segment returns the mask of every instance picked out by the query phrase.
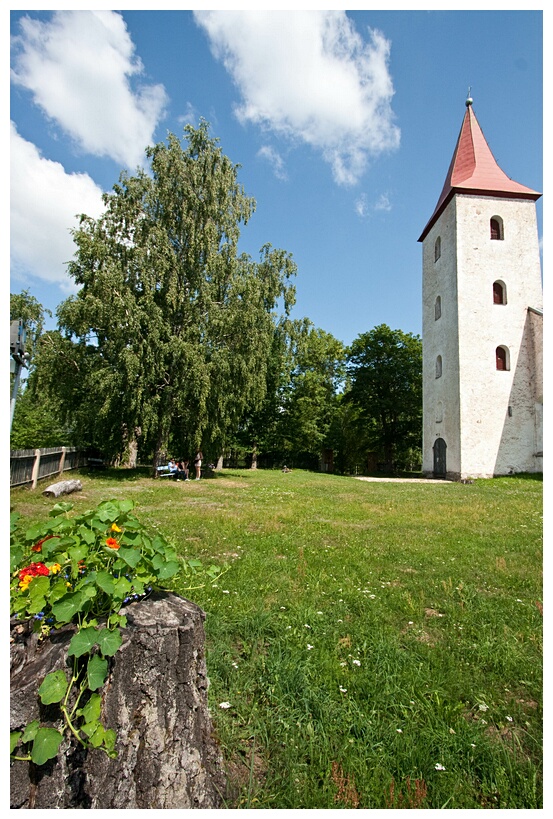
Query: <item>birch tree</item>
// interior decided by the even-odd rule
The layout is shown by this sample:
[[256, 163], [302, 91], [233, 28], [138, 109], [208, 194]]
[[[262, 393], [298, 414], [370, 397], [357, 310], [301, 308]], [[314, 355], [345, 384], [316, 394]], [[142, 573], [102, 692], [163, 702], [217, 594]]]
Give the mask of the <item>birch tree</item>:
[[110, 455], [141, 449], [154, 452], [154, 468], [166, 451], [170, 441], [180, 439], [184, 445], [205, 447], [223, 440], [247, 409], [261, 404], [266, 386], [267, 353], [272, 339], [277, 305], [287, 314], [294, 302], [294, 289], [290, 282], [297, 269], [289, 254], [265, 244], [257, 262], [237, 251], [241, 226], [246, 225], [255, 209], [255, 200], [246, 195], [237, 178], [238, 168], [225, 156], [203, 120], [197, 129], [186, 126], [184, 145], [174, 134], [146, 151], [150, 164], [149, 172], [139, 169], [134, 176], [123, 173], [111, 192], [104, 195], [105, 212], [96, 220], [83, 214], [73, 236], [78, 250], [68, 269], [80, 290], [58, 309], [60, 331], [75, 344], [97, 347], [95, 366], [87, 375], [87, 391], [94, 391], [95, 426], [103, 427]]

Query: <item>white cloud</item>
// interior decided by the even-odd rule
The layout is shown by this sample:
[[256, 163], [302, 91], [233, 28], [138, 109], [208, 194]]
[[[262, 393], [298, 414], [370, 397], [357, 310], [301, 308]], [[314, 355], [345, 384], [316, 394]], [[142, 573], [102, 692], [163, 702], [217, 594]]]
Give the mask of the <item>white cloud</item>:
[[361, 193], [356, 199], [354, 203], [354, 208], [357, 215], [361, 218], [368, 218], [371, 211], [383, 211], [390, 212], [392, 209], [392, 204], [390, 201], [388, 194], [381, 194], [374, 204], [370, 204], [366, 193]]
[[392, 210], [392, 205], [389, 198], [388, 194], [381, 194], [374, 206], [374, 209], [378, 211], [386, 211], [388, 212]]
[[11, 171], [11, 245], [10, 249], [12, 277], [26, 282], [29, 274], [61, 287], [68, 294], [76, 289], [67, 274], [66, 264], [74, 255], [76, 248], [69, 230], [78, 226], [76, 214], [85, 213], [96, 218], [104, 209], [101, 190], [87, 174], [67, 174], [61, 164], [42, 158], [36, 146], [21, 137], [12, 122], [10, 151]]
[[284, 161], [279, 153], [275, 149], [270, 146], [263, 146], [258, 152], [257, 156], [267, 160], [271, 166], [275, 177], [281, 180], [287, 180], [287, 174], [285, 168]]
[[367, 216], [368, 210], [367, 197], [365, 193], [362, 193], [356, 200], [354, 204], [355, 210], [357, 214], [361, 219]]
[[195, 11], [195, 19], [208, 34], [214, 56], [223, 62], [240, 92], [241, 100], [235, 112], [243, 123], [251, 122], [286, 137], [304, 142], [320, 152], [331, 166], [335, 180], [342, 185], [355, 184], [365, 171], [370, 157], [398, 147], [400, 135], [391, 107], [393, 85], [388, 69], [390, 45], [381, 32], [368, 28], [368, 41], [362, 38], [344, 11]]
[[131, 79], [143, 74], [143, 65], [134, 53], [135, 49], [121, 14], [110, 11], [56, 11], [48, 23], [26, 17], [20, 20], [21, 34], [12, 39], [14, 54], [13, 82], [31, 91], [35, 103], [88, 153], [109, 157], [133, 169], [144, 162], [144, 149], [153, 142], [154, 130], [168, 100], [163, 86], [158, 84], [137, 84], [136, 89], [131, 88]]

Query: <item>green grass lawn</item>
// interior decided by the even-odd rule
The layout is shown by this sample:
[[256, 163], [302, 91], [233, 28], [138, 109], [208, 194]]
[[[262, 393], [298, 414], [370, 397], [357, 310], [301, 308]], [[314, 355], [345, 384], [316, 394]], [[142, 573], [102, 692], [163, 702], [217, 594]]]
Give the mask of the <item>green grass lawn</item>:
[[[154, 481], [141, 471], [108, 470], [94, 475], [80, 474], [84, 491], [65, 497], [80, 512], [110, 498], [133, 498], [139, 520], [173, 540], [183, 556], [227, 567], [217, 582], [192, 591], [174, 587], [205, 609], [210, 708], [231, 779], [228, 808], [399, 808], [542, 808], [542, 480], [525, 476], [461, 483], [368, 483], [351, 478], [302, 472], [226, 470], [199, 482]], [[12, 506], [31, 522], [46, 517], [54, 501], [39, 494], [47, 483], [35, 490], [12, 490]]]

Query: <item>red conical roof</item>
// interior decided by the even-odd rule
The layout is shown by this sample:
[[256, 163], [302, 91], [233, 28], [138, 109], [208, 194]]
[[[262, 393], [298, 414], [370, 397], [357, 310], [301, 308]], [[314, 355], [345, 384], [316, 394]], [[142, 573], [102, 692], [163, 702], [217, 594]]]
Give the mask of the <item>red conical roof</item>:
[[456, 192], [473, 194], [537, 200], [541, 194], [510, 179], [499, 167], [485, 139], [472, 108], [472, 101], [469, 97], [466, 104], [467, 108], [455, 150], [441, 194], [433, 214], [418, 241], [423, 240], [436, 220]]

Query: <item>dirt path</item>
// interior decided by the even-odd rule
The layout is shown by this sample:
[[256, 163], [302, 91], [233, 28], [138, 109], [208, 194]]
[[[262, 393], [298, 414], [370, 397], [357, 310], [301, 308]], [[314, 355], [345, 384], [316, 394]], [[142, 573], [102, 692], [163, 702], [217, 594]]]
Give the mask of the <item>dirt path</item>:
[[453, 482], [441, 479], [411, 478], [404, 478], [372, 477], [354, 476], [359, 480], [373, 482], [417, 483], [421, 484], [428, 483], [433, 483], [448, 484]]

